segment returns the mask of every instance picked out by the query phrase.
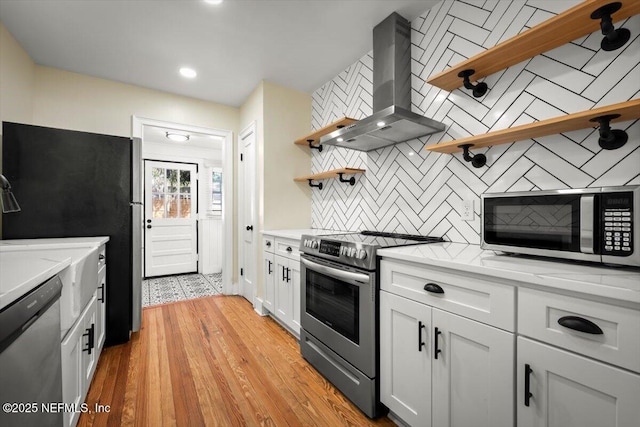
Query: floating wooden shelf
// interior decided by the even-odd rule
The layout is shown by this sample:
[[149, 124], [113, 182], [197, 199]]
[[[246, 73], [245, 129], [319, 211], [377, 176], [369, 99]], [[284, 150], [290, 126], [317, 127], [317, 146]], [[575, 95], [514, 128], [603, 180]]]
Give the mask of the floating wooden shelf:
[[315, 174], [293, 178], [297, 182], [302, 182], [312, 180], [319, 180], [336, 178], [340, 177], [340, 174], [358, 174], [366, 172], [364, 169], [350, 168], [340, 168], [342, 169], [337, 169], [323, 172]]
[[582, 129], [597, 127], [599, 124], [589, 121], [594, 118], [612, 114], [620, 114], [620, 117], [611, 120], [612, 123], [632, 120], [640, 118], [640, 99], [633, 100], [568, 115], [554, 118], [479, 135], [460, 139], [440, 144], [426, 146], [425, 150], [443, 153], [452, 153], [464, 151], [459, 146], [467, 144], [471, 144], [474, 149], [556, 134]]
[[326, 126], [295, 141], [295, 144], [309, 146], [310, 143], [314, 145], [318, 145], [321, 137], [343, 127], [344, 127], [349, 125], [359, 120], [347, 117], [344, 117]]
[[[462, 86], [462, 78], [457, 76], [461, 71], [472, 69], [476, 72], [470, 77], [470, 81], [475, 81], [581, 37], [600, 30], [600, 20], [590, 18], [591, 13], [597, 9], [612, 2], [612, 0], [587, 0], [526, 31], [448, 69], [428, 79], [427, 83], [448, 91], [452, 91], [457, 88]], [[622, 8], [612, 14], [612, 21], [616, 22], [640, 13], [640, 0], [622, 0]]]

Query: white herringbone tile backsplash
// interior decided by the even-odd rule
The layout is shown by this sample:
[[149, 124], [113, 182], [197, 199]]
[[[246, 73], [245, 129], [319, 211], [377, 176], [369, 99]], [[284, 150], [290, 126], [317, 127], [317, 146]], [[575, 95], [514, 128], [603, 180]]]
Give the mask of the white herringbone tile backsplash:
[[[368, 153], [326, 146], [322, 153], [312, 152], [312, 173], [343, 167], [365, 168], [367, 173], [356, 176], [356, 185], [352, 186], [333, 180], [324, 181], [324, 190], [314, 189], [312, 199], [312, 227], [345, 230], [371, 229], [442, 236], [451, 241], [477, 244], [480, 240], [480, 197], [481, 193], [640, 184], [640, 121], [624, 122], [612, 126], [629, 132], [629, 143], [617, 150], [600, 150], [597, 130], [589, 129], [481, 149], [487, 156], [487, 166], [476, 169], [462, 159], [461, 154], [451, 155], [424, 151], [424, 145], [448, 141], [638, 98], [640, 91], [640, 15], [615, 24], [630, 29], [633, 37], [622, 49], [611, 52], [600, 51], [601, 34], [597, 32], [483, 79], [491, 89], [483, 98], [475, 99], [464, 88], [448, 93], [426, 83], [428, 77], [519, 33], [575, 5], [579, 0], [452, 1], [444, 0], [412, 22], [412, 110], [447, 124], [447, 131]], [[369, 53], [312, 94], [312, 127], [317, 129], [344, 116], [360, 119], [372, 114], [373, 56]], [[473, 200], [476, 216], [473, 221], [461, 221], [462, 200]]]

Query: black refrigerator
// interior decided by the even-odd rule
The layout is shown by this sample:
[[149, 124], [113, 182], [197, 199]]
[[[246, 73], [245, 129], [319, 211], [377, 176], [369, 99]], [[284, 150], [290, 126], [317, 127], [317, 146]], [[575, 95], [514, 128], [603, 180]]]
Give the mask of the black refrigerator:
[[139, 329], [141, 310], [141, 233], [140, 140], [135, 139], [6, 122], [2, 124], [2, 172], [11, 184], [13, 192], [21, 208], [20, 212], [2, 215], [2, 235], [4, 239], [74, 237], [93, 236], [110, 236], [106, 247], [107, 265], [107, 297], [106, 346], [127, 342], [131, 332]]

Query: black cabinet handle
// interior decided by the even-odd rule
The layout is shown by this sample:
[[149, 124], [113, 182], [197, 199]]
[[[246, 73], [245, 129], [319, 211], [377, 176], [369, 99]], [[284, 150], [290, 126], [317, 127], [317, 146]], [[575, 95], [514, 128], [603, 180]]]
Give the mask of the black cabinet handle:
[[103, 260], [105, 259], [105, 255], [101, 254], [99, 254], [99, 260]]
[[272, 273], [272, 263], [269, 259], [268, 261], [268, 275], [271, 275]]
[[249, 231], [253, 231], [253, 226], [246, 226], [246, 230]]
[[105, 292], [104, 287], [105, 285], [103, 284], [99, 286], [99, 288], [101, 291], [101, 296], [97, 300], [103, 303], [105, 302], [104, 298]]
[[287, 253], [288, 252], [292, 252], [292, 248], [290, 246], [286, 248]]
[[437, 327], [435, 327], [434, 338], [434, 355], [435, 359], [438, 359], [438, 354], [443, 350], [439, 349], [439, 347], [438, 336], [442, 333]]
[[286, 267], [282, 266], [282, 280], [284, 281], [286, 280], [285, 275], [285, 268]]
[[96, 346], [94, 346], [95, 324], [92, 324], [91, 327], [86, 329], [86, 333], [81, 336], [86, 336], [88, 337], [87, 344], [87, 348], [82, 349], [82, 351], [87, 351], [90, 356], [92, 351], [92, 349]]
[[271, 247], [271, 241], [267, 241], [266, 244], [267, 247]]
[[428, 292], [433, 293], [443, 294], [444, 292], [444, 290], [438, 285], [434, 283], [429, 283], [424, 286], [424, 290]]
[[530, 366], [529, 364], [525, 364], [524, 390], [524, 403], [526, 407], [530, 407], [530, 398], [534, 396], [533, 395], [530, 391], [530, 376], [533, 371]]
[[291, 282], [290, 281], [290, 271], [292, 271], [288, 268], [285, 270], [287, 270], [286, 279], [287, 283]]
[[422, 351], [422, 347], [427, 345], [422, 341], [422, 330], [426, 328], [424, 327], [427, 326], [421, 322], [423, 321], [419, 321], [418, 328], [418, 351], [420, 352]]
[[604, 334], [600, 327], [596, 324], [586, 319], [580, 317], [574, 316], [565, 316], [558, 319], [558, 324], [564, 327], [574, 330], [586, 333], [597, 335]]

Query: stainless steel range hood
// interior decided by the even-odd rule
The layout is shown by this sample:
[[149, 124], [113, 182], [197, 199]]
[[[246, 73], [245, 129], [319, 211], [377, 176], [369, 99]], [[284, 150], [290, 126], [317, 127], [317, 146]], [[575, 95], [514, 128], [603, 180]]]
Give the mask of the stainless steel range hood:
[[400, 15], [394, 12], [373, 29], [373, 115], [322, 137], [319, 143], [338, 146], [361, 151], [369, 151], [445, 130], [446, 126], [439, 122], [412, 112], [411, 107], [411, 58], [410, 23]]

